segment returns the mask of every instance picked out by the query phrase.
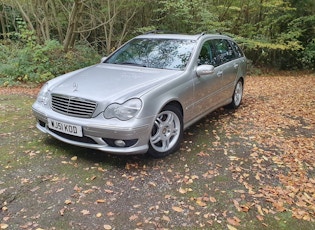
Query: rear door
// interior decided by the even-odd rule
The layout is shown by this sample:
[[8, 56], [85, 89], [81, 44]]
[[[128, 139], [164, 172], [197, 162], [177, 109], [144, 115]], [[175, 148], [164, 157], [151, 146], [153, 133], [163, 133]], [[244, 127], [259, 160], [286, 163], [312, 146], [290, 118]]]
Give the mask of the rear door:
[[216, 53], [215, 52], [214, 58], [219, 66], [222, 68], [222, 83], [221, 88], [222, 92], [222, 99], [227, 99], [231, 98], [234, 91], [235, 84], [238, 77], [238, 73], [245, 59], [243, 54], [238, 47], [233, 41], [225, 39], [217, 39], [213, 41], [214, 48]]
[[221, 67], [223, 72], [222, 81], [222, 89], [225, 90], [226, 86], [227, 88], [230, 83], [232, 83], [236, 73], [234, 64], [236, 64], [232, 61], [235, 59], [235, 54], [233, 50], [228, 41], [229, 40], [223, 39], [217, 39], [213, 41], [216, 53], [215, 58], [218, 63]]

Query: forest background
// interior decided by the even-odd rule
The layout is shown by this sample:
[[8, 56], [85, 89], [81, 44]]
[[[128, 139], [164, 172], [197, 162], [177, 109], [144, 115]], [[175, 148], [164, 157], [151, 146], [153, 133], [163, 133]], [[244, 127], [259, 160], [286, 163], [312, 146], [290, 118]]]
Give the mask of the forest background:
[[134, 36], [154, 30], [160, 30], [179, 33], [197, 34], [202, 32], [227, 34], [232, 37], [240, 44], [251, 63], [254, 71], [263, 71], [270, 68], [280, 70], [315, 70], [315, 0], [309, 0], [144, 0], [0, 0], [0, 75], [0, 85], [4, 86], [27, 82], [40, 83], [67, 72], [99, 62], [101, 56], [105, 56]]

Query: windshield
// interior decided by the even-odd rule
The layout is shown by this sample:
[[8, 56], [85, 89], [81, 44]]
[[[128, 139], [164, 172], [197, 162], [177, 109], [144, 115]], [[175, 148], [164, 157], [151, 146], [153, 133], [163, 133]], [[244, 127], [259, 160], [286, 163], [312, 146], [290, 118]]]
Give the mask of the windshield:
[[121, 48], [109, 58], [108, 58], [105, 63], [134, 65], [153, 68], [167, 69], [178, 70], [183, 70], [186, 66], [191, 55], [193, 48], [196, 42], [192, 40], [164, 39], [133, 39]]

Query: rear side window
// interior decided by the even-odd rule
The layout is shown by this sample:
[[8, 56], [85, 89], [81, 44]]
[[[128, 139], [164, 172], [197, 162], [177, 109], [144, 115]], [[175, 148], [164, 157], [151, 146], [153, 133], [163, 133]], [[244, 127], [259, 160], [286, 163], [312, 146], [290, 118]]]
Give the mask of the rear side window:
[[214, 48], [215, 52], [215, 58], [217, 65], [221, 65], [237, 58], [238, 58], [236, 53], [234, 49], [232, 47], [228, 40], [222, 39], [216, 39], [212, 41], [213, 43]]
[[239, 47], [234, 41], [230, 41], [231, 44], [236, 54], [237, 58], [243, 57], [244, 55], [242, 51]]

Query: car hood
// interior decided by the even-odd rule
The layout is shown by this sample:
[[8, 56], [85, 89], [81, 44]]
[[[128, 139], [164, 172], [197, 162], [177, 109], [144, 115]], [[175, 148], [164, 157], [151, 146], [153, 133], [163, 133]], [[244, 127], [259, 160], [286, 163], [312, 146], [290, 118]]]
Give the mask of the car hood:
[[117, 101], [115, 102], [123, 101], [132, 97], [139, 97], [153, 87], [165, 82], [168, 79], [173, 79], [181, 73], [181, 71], [156, 69], [132, 66], [126, 66], [111, 64], [105, 64], [101, 63], [69, 74], [65, 77], [61, 76], [59, 82], [56, 78], [51, 89], [51, 93], [66, 95], [84, 98], [96, 101]]

